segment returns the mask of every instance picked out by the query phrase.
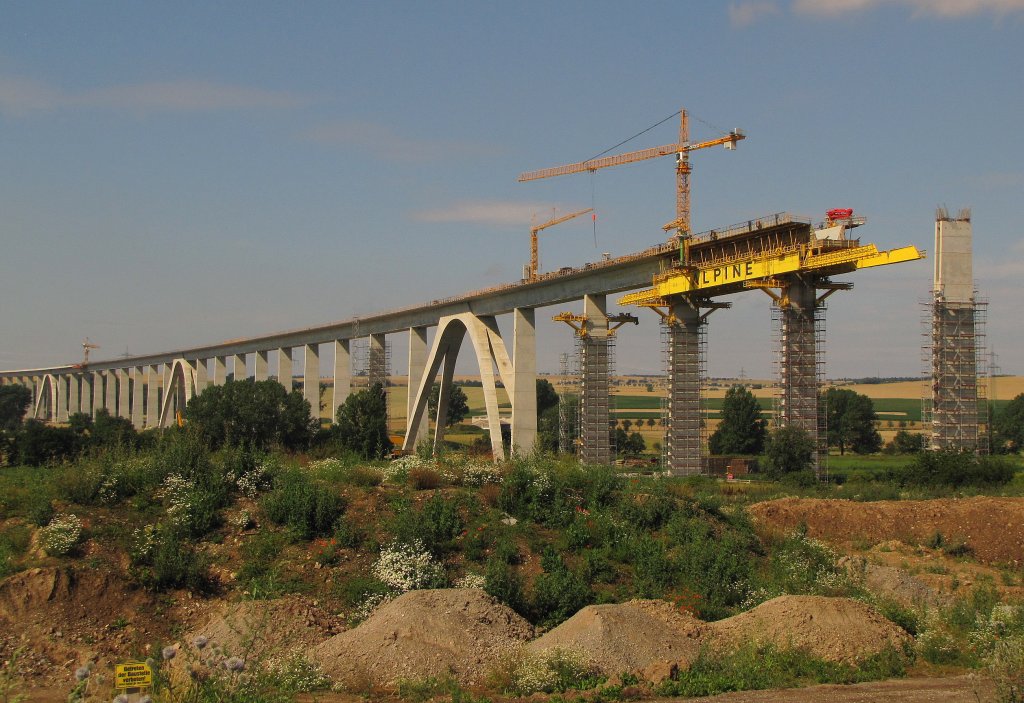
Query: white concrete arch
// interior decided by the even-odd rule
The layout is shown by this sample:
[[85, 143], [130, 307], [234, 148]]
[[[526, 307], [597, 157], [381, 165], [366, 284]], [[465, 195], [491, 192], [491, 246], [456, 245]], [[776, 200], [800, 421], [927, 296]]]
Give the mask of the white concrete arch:
[[38, 391], [32, 417], [36, 419], [51, 420], [57, 420], [59, 398], [57, 377], [53, 374], [46, 374], [39, 380]]
[[165, 376], [165, 386], [158, 427], [168, 427], [173, 422], [175, 410], [184, 411], [185, 407], [191, 398], [196, 395], [196, 373], [194, 368], [184, 359], [179, 358], [174, 360]]
[[[514, 395], [514, 380], [513, 367], [493, 316], [478, 317], [468, 312], [440, 318], [423, 376], [416, 390], [415, 403], [408, 419], [404, 451], [412, 451], [421, 424], [427, 422], [427, 404], [431, 388], [439, 369], [442, 373], [438, 407], [438, 418], [446, 417], [456, 360], [463, 341], [468, 333], [477, 358], [483, 390], [493, 455], [496, 462], [504, 459], [505, 455], [502, 440], [496, 388], [495, 368], [510, 397]], [[435, 451], [444, 438], [444, 422], [438, 422], [434, 442]]]

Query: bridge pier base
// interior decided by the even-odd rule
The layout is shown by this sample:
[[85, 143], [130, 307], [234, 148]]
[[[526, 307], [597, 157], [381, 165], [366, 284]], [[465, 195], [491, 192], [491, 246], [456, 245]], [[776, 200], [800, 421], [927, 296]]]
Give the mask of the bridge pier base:
[[586, 318], [580, 342], [581, 399], [580, 410], [580, 461], [585, 464], [611, 464], [615, 460], [610, 438], [611, 422], [609, 405], [610, 395], [610, 355], [609, 328], [606, 310], [606, 295], [584, 295], [584, 314]]
[[702, 321], [699, 308], [686, 301], [679, 301], [670, 306], [667, 327], [668, 399], [666, 423], [667, 470], [673, 475], [682, 476], [699, 475], [704, 471], [703, 460], [701, 393], [703, 378], [701, 362]]
[[819, 389], [819, 354], [822, 350], [818, 348], [819, 325], [823, 322], [824, 309], [818, 307], [816, 289], [813, 284], [795, 278], [788, 282], [783, 300], [779, 308], [780, 328], [778, 421], [781, 426], [797, 427], [805, 431], [814, 445], [813, 466], [816, 474], [820, 474], [819, 413], [818, 403]]

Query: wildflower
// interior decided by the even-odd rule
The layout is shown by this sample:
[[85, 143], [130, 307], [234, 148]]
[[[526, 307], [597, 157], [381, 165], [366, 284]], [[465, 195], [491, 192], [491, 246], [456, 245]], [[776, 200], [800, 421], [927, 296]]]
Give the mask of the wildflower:
[[208, 643], [208, 638], [202, 635], [200, 635], [194, 638], [193, 643], [196, 648], [201, 650], [205, 648]]
[[233, 672], [240, 672], [244, 670], [245, 666], [244, 660], [238, 657], [231, 657], [224, 662], [225, 668]]
[[177, 648], [174, 646], [168, 646], [163, 648], [162, 652], [161, 652], [163, 660], [167, 661], [172, 659], [176, 656], [177, 652]]
[[90, 671], [88, 667], [82, 666], [75, 670], [74, 674], [77, 681], [82, 681], [90, 676]]

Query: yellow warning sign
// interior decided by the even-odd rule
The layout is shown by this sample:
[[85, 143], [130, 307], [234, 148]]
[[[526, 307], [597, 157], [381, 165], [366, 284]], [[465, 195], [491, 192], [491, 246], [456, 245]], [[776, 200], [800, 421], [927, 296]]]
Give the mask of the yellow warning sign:
[[140, 662], [141, 663], [129, 663], [119, 664], [115, 666], [115, 689], [142, 688], [147, 688], [152, 686], [152, 671], [148, 665]]

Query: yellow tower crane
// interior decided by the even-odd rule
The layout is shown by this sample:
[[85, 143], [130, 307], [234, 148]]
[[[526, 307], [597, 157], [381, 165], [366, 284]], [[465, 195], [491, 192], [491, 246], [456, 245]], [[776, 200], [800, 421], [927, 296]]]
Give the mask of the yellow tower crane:
[[689, 264], [688, 239], [691, 233], [690, 222], [691, 212], [689, 178], [692, 168], [689, 161], [689, 152], [710, 147], [721, 145], [730, 150], [735, 149], [738, 141], [747, 138], [742, 131], [735, 129], [723, 137], [696, 143], [689, 143], [688, 115], [685, 109], [680, 109], [679, 141], [675, 143], [611, 156], [594, 158], [586, 161], [523, 173], [516, 180], [523, 182], [589, 171], [670, 155], [676, 155], [676, 219], [663, 226], [666, 231], [675, 230], [681, 241], [681, 255], [684, 266]]
[[539, 269], [538, 233], [549, 227], [562, 223], [593, 211], [593, 207], [583, 210], [568, 214], [560, 217], [556, 217], [539, 225], [532, 226], [530, 231], [531, 235], [531, 256], [527, 279], [531, 281], [538, 279]]

